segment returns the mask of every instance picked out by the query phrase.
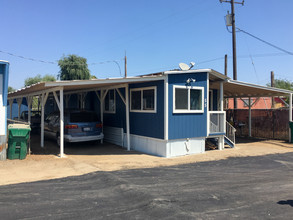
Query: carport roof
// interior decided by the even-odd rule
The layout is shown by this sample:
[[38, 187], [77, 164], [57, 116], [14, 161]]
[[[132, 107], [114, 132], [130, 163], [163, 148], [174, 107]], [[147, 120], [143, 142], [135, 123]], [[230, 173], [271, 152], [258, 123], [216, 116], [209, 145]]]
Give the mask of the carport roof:
[[287, 96], [291, 94], [289, 93], [293, 93], [293, 91], [282, 89], [271, 87], [262, 86], [233, 80], [229, 79], [231, 80], [227, 80], [224, 84], [224, 95], [226, 98], [231, 97], [261, 97], [282, 96]]
[[64, 93], [73, 91], [78, 93], [79, 91], [88, 90], [97, 90], [102, 88], [117, 87], [123, 87], [127, 84], [132, 83], [136, 83], [152, 81], [161, 80], [165, 79], [165, 75], [172, 74], [181, 74], [192, 73], [209, 72], [210, 88], [219, 89], [219, 81], [224, 82], [224, 97], [228, 98], [239, 97], [259, 97], [282, 96], [288, 96], [292, 91], [276, 88], [262, 86], [233, 80], [226, 76], [214, 70], [210, 69], [200, 69], [198, 70], [189, 70], [185, 71], [175, 70], [156, 73], [139, 76], [135, 77], [119, 78], [95, 79], [91, 80], [77, 80], [67, 81], [45, 82], [38, 83], [18, 90], [14, 92], [8, 94], [8, 98], [11, 99], [23, 97], [31, 95], [39, 95], [49, 90], [56, 89], [63, 87]]

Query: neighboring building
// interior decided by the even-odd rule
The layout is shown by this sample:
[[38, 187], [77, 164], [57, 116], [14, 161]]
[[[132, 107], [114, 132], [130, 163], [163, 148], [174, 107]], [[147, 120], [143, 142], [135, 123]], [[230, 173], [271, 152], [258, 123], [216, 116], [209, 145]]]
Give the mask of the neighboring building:
[[[251, 98], [251, 103], [253, 104], [251, 108], [252, 109], [271, 109], [272, 107], [272, 98], [270, 97], [253, 97], [255, 98]], [[249, 98], [245, 98], [239, 99], [241, 98], [237, 98], [237, 109], [249, 109]], [[281, 98], [277, 97], [274, 97], [274, 108], [279, 108], [286, 107], [285, 103], [284, 102]], [[226, 105], [226, 109], [234, 109], [234, 99], [229, 98], [227, 103]]]
[[9, 64], [7, 61], [0, 61], [0, 160], [2, 160], [6, 159], [6, 142], [7, 114], [7, 104], [8, 84]]

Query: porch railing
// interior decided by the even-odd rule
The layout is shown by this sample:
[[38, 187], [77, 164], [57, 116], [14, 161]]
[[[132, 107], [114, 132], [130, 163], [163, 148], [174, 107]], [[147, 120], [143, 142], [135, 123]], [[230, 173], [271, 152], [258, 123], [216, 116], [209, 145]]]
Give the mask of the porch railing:
[[230, 123], [226, 121], [226, 136], [234, 145], [235, 143], [235, 134], [236, 130]]
[[225, 111], [210, 111], [209, 114], [209, 134], [213, 134], [226, 133], [226, 115]]

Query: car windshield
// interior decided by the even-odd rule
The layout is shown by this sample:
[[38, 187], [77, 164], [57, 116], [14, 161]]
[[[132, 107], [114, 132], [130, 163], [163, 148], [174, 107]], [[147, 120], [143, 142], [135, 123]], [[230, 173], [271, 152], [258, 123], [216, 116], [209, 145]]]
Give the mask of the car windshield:
[[83, 122], [95, 122], [99, 121], [98, 116], [93, 112], [77, 112], [75, 113], [70, 113], [70, 122], [74, 123]]

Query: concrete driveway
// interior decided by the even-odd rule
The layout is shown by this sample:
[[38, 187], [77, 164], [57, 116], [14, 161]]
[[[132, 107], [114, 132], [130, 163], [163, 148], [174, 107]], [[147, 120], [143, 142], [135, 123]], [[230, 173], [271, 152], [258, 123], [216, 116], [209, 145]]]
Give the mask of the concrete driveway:
[[292, 219], [293, 213], [293, 153], [286, 153], [262, 156], [231, 158], [225, 160], [178, 165], [174, 166], [143, 169], [124, 170], [107, 172], [101, 171], [79, 176], [43, 181], [2, 186], [0, 188], [0, 211], [2, 219], [230, 219], [234, 218], [245, 219]]

